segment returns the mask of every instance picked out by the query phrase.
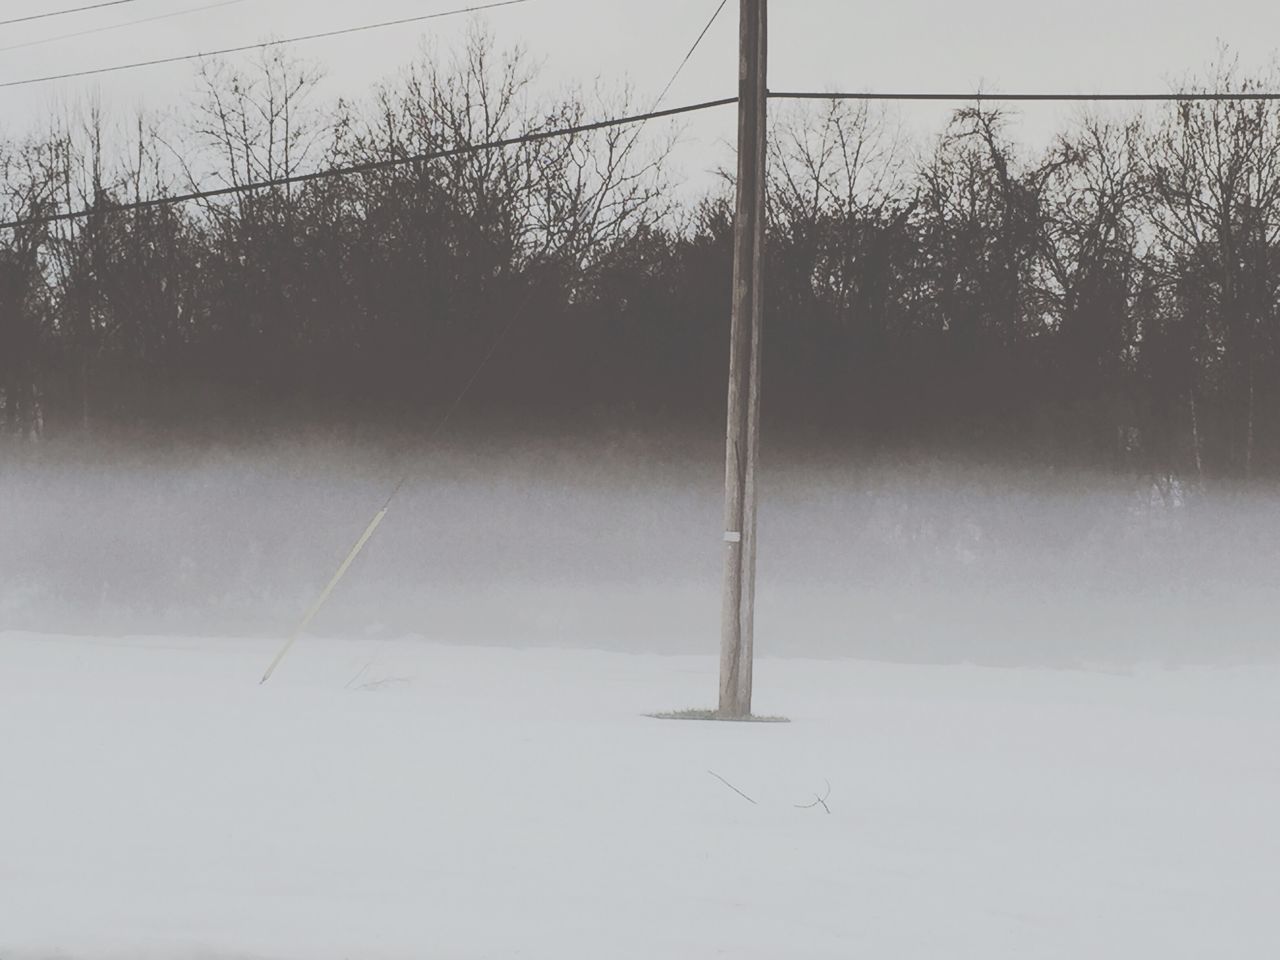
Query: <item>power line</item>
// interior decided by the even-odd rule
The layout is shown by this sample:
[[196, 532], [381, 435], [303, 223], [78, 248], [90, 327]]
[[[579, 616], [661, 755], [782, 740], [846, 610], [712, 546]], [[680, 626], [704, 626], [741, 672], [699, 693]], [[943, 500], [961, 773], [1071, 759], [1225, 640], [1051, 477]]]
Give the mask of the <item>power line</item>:
[[[331, 579], [278, 652], [260, 680], [260, 685], [268, 682], [280, 664], [324, 605], [385, 518], [393, 502], [411, 476], [406, 472], [393, 487], [382, 507], [374, 516]], [[638, 127], [622, 153], [628, 153], [648, 120], [735, 101], [724, 101], [659, 112], [659, 107], [729, 0], [722, 1], [655, 101], [649, 113], [645, 115], [573, 128], [519, 139], [521, 143], [544, 136], [553, 136], [634, 122]], [[534, 292], [531, 288], [523, 303], [510, 315], [462, 388], [428, 436], [425, 446], [430, 447], [445, 428], [531, 301]], [[476, 150], [498, 145], [478, 145]]]
[[658, 108], [696, 52], [727, 4], [728, 0], [722, 0], [714, 12], [655, 101], [652, 109]]
[[209, 51], [142, 61], [18, 80], [0, 82], [0, 88], [10, 88], [119, 72], [153, 66], [182, 62], [334, 37], [405, 25], [441, 18], [528, 3], [533, 0], [496, 0], [488, 3], [445, 11], [327, 31], [277, 40], [266, 41]]
[[1008, 93], [885, 92], [843, 92], [825, 93], [813, 92], [771, 92], [768, 97], [779, 100], [849, 100], [872, 101], [990, 102], [1185, 102], [1208, 101], [1280, 101], [1280, 92], [1180, 92], [1158, 93]]
[[737, 102], [736, 96], [590, 123], [529, 133], [513, 137], [404, 157], [371, 161], [249, 183], [94, 208], [87, 208], [45, 216], [24, 218], [0, 223], [0, 230], [81, 219], [91, 216], [176, 205], [199, 200], [253, 192], [277, 187], [378, 171], [413, 164], [468, 155], [566, 136], [639, 123], [726, 106]]
[[0, 47], [0, 52], [4, 52], [44, 45], [60, 41], [122, 29], [134, 26], [183, 16], [242, 3], [246, 0], [220, 0], [209, 4], [118, 23], [105, 25], [51, 37]]
[[[329, 582], [280, 649], [262, 677], [259, 684], [265, 684], [324, 605], [385, 518], [393, 502], [411, 476], [406, 472], [393, 487], [382, 507], [375, 515]], [[445, 428], [531, 301], [534, 292], [531, 288], [523, 303], [510, 315], [460, 391], [430, 433], [426, 444], [429, 448]], [[627, 154], [635, 144], [647, 120], [663, 115], [703, 108], [710, 104], [657, 113], [659, 107], [729, 0], [722, 0], [655, 101], [649, 113], [643, 116], [628, 119], [636, 124], [636, 131], [621, 153]], [[591, 125], [573, 130], [596, 129], [613, 123]]]
[[[354, 175], [510, 147], [713, 109], [737, 103], [736, 96], [583, 124], [540, 131], [503, 139], [403, 157], [371, 161], [226, 187], [202, 190], [132, 202], [0, 222], [0, 230], [82, 219], [91, 216], [169, 206], [338, 177]], [[1252, 100], [1280, 101], [1280, 93], [1066, 94], [1010, 94], [990, 96], [979, 94], [943, 94], [772, 92], [769, 98], [781, 100], [929, 100], [963, 102], [987, 100], [1033, 100], [1092, 101], [1100, 100], [1199, 101]]]
[[138, 0], [106, 0], [106, 2], [101, 2], [55, 11], [38, 14], [34, 14], [0, 21], [0, 26], [5, 26], [64, 16], [76, 13], [129, 4]]
[[[728, 0], [722, 0], [670, 77], [667, 83], [650, 107], [650, 112], [657, 111], [673, 86], [694, 55], [709, 31], [727, 4]], [[633, 134], [621, 152], [622, 157], [628, 156], [638, 140], [645, 126], [645, 121], [640, 121]]]

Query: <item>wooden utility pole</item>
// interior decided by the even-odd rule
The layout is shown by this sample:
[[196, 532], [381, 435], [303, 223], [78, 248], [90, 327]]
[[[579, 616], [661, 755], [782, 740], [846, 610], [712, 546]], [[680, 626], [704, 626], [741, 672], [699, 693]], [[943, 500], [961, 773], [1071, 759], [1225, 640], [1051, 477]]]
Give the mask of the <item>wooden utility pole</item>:
[[767, 0], [740, 0], [740, 65], [737, 190], [726, 456], [725, 562], [719, 704], [719, 716], [728, 719], [746, 719], [751, 715], [756, 544], [755, 472], [758, 459], [760, 368], [765, 230], [765, 180], [767, 112]]

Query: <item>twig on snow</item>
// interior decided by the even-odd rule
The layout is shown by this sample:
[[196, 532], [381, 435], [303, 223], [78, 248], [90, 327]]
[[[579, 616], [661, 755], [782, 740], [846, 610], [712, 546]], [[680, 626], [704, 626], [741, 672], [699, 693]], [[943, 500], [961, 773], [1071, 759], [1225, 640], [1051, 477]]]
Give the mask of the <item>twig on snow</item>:
[[389, 677], [383, 679], [367, 682], [360, 685], [357, 689], [364, 690], [378, 690], [386, 686], [396, 684], [409, 684], [412, 682], [411, 678], [403, 677]]
[[795, 804], [796, 808], [801, 809], [812, 809], [820, 805], [825, 810], [827, 814], [831, 813], [830, 809], [826, 802], [831, 793], [831, 786], [829, 781], [824, 781], [826, 788], [826, 793], [820, 796], [815, 793], [813, 802], [806, 804]]
[[344, 689], [349, 689], [365, 676], [373, 665], [377, 655], [375, 651], [375, 655], [369, 659], [358, 673], [349, 679], [347, 683], [344, 685]]
[[720, 775], [712, 771], [708, 770], [707, 772], [736, 793], [754, 805], [758, 805], [756, 801], [744, 793]]

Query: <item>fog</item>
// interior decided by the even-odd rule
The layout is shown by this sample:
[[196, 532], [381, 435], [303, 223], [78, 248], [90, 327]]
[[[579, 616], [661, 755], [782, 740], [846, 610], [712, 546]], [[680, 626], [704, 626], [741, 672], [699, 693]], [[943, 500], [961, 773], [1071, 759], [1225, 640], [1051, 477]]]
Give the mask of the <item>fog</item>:
[[[553, 439], [492, 435], [481, 442], [452, 438], [426, 449], [406, 439], [287, 435], [254, 443], [85, 444], [68, 441], [4, 447], [0, 464], [0, 630], [112, 635], [283, 636], [290, 632], [402, 474], [409, 476], [386, 521], [313, 624], [312, 633], [366, 643], [409, 636], [450, 643], [668, 653], [710, 653], [717, 649], [722, 540], [722, 450], [715, 435], [668, 437], [619, 433]], [[1068, 666], [1143, 662], [1230, 663], [1274, 658], [1275, 585], [1280, 567], [1280, 500], [1271, 489], [1204, 488], [1134, 476], [1058, 474], [1046, 469], [808, 451], [766, 435], [760, 483], [757, 651], [764, 656], [854, 657], [909, 662]]]

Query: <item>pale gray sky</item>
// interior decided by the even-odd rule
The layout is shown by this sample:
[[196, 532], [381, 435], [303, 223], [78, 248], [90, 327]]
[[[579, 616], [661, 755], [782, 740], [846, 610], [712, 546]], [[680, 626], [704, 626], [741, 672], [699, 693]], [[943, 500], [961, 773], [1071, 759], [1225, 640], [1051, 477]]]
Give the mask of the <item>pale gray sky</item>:
[[[853, 0], [773, 0], [771, 7], [771, 86], [775, 89], [950, 89], [1099, 91], [1109, 89], [1165, 90], [1175, 78], [1212, 60], [1219, 40], [1235, 48], [1246, 67], [1261, 66], [1280, 45], [1280, 7], [1264, 0], [1164, 0], [1160, 3], [1119, 0], [1078, 0], [1073, 4], [1007, 0], [860, 2]], [[719, 0], [536, 0], [483, 15], [503, 44], [522, 42], [545, 63], [544, 81], [550, 90], [574, 80], [632, 81], [642, 102], [656, 95]], [[1, 51], [0, 81], [232, 45], [465, 6], [467, 0], [365, 0], [358, 4], [325, 0], [243, 0], [228, 7], [32, 47]], [[129, 114], [141, 104], [157, 110], [179, 106], [193, 87], [194, 64], [180, 64], [32, 87], [0, 89], [10, 132], [35, 123], [58, 102], [98, 91], [106, 108]], [[299, 44], [296, 52], [327, 64], [326, 94], [360, 97], [378, 80], [411, 58], [424, 35], [434, 35], [446, 46], [462, 37], [467, 17]], [[668, 105], [730, 95], [735, 88], [737, 0], [732, 0], [669, 97]], [[217, 0], [139, 0], [112, 8], [0, 28], [0, 47], [210, 4]], [[723, 157], [711, 148], [732, 136], [732, 115], [725, 111], [687, 120], [682, 163], [690, 177]], [[1024, 136], [1033, 143], [1076, 109], [1033, 105], [1021, 109]], [[87, 0], [0, 0], [0, 19], [76, 6]], [[938, 130], [947, 111], [929, 106], [902, 109], [907, 128], [923, 133]]]

